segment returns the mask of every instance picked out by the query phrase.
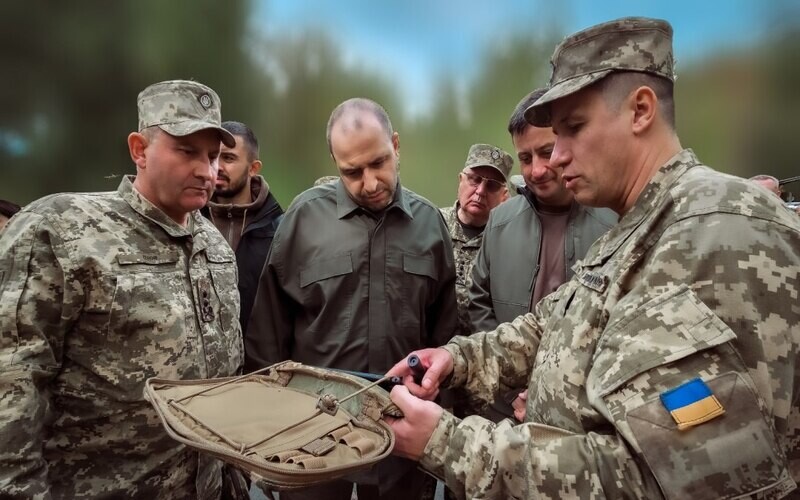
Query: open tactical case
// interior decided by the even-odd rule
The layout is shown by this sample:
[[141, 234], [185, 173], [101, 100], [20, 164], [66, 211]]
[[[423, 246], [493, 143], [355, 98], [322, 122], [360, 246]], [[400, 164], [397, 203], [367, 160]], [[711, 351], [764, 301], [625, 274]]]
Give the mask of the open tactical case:
[[290, 361], [286, 361], [244, 376], [205, 380], [174, 381], [152, 378], [145, 383], [145, 398], [152, 403], [171, 437], [199, 451], [210, 454], [251, 474], [255, 480], [264, 482], [274, 489], [283, 490], [310, 486], [335, 479], [368, 467], [389, 455], [394, 445], [394, 435], [390, 427], [381, 420], [382, 415], [402, 416], [385, 390], [358, 377], [335, 371], [317, 368]]

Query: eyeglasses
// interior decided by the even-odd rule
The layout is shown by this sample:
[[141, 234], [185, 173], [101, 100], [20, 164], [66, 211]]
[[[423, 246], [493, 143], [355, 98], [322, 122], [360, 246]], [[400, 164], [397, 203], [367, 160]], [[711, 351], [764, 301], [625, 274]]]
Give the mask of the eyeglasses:
[[496, 193], [505, 187], [505, 183], [500, 181], [482, 176], [465, 170], [462, 173], [470, 186], [475, 187], [479, 186], [482, 182], [486, 181], [486, 190], [491, 193]]

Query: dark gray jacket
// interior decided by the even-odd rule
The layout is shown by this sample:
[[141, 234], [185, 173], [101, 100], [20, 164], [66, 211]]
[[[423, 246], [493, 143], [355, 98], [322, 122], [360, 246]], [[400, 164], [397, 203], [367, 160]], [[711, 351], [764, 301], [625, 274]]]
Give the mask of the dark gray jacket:
[[[484, 232], [483, 241], [472, 270], [472, 283], [469, 290], [469, 303], [468, 310], [473, 331], [486, 331], [495, 329], [500, 323], [509, 322], [530, 311], [535, 281], [539, 274], [538, 263], [541, 240], [541, 223], [534, 204], [534, 195], [526, 188], [522, 188], [519, 195], [512, 198], [493, 209]], [[573, 274], [571, 269], [575, 262], [583, 257], [596, 239], [617, 223], [618, 216], [609, 209], [588, 208], [574, 202], [569, 219], [565, 247], [566, 279], [570, 279]]]

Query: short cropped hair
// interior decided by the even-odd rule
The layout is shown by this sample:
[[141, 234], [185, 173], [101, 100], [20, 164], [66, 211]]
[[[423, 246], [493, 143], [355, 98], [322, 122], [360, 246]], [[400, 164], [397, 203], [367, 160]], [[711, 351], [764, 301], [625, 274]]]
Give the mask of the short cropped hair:
[[[330, 153], [333, 155], [331, 140], [331, 132], [335, 124], [342, 116], [351, 111], [366, 111], [371, 113], [378, 121], [386, 133], [388, 137], [392, 137], [393, 131], [391, 122], [387, 113], [383, 107], [374, 101], [364, 98], [351, 98], [338, 105], [333, 111], [328, 121], [326, 132], [326, 138]], [[354, 128], [361, 128], [361, 122], [356, 118], [353, 123]]]
[[775, 177], [768, 175], [764, 174], [760, 174], [749, 178], [748, 180], [751, 181], [769, 181], [774, 182], [777, 187], [780, 183], [780, 181]]
[[527, 127], [531, 126], [529, 122], [527, 122], [524, 115], [526, 110], [543, 95], [547, 92], [547, 88], [539, 88], [534, 90], [527, 95], [518, 103], [511, 116], [508, 123], [508, 131], [512, 137], [523, 133]]
[[646, 86], [652, 89], [657, 98], [662, 117], [671, 129], [675, 130], [674, 84], [669, 79], [648, 73], [633, 71], [617, 71], [610, 74], [596, 83], [596, 87], [603, 95], [609, 107], [614, 110], [618, 110], [625, 98], [634, 90], [642, 86]]
[[221, 123], [222, 128], [223, 128], [235, 136], [238, 136], [242, 138], [248, 154], [248, 161], [253, 161], [259, 158], [259, 146], [258, 141], [252, 129], [243, 123], [236, 121], [226, 121]]

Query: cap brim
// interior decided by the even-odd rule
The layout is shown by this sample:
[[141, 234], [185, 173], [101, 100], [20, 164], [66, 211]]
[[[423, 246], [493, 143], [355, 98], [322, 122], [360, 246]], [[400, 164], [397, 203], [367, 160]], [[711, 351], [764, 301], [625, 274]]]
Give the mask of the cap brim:
[[201, 121], [184, 121], [179, 123], [165, 124], [157, 125], [164, 131], [171, 135], [180, 137], [189, 135], [202, 130], [213, 129], [219, 132], [221, 141], [224, 145], [230, 148], [235, 147], [236, 142], [234, 136], [228, 131], [221, 127], [217, 126], [212, 123]]
[[496, 170], [502, 175], [504, 180], [507, 181], [507, 177], [503, 172], [501, 169], [496, 166], [480, 162], [474, 162], [476, 163], [466, 164], [464, 168], [469, 168], [469, 169], [477, 167], [487, 167], [492, 168]]
[[567, 96], [587, 87], [611, 73], [613, 70], [609, 69], [578, 76], [561, 82], [551, 88], [529, 107], [525, 110], [524, 115], [527, 122], [536, 127], [551, 127], [550, 105], [553, 101]]

